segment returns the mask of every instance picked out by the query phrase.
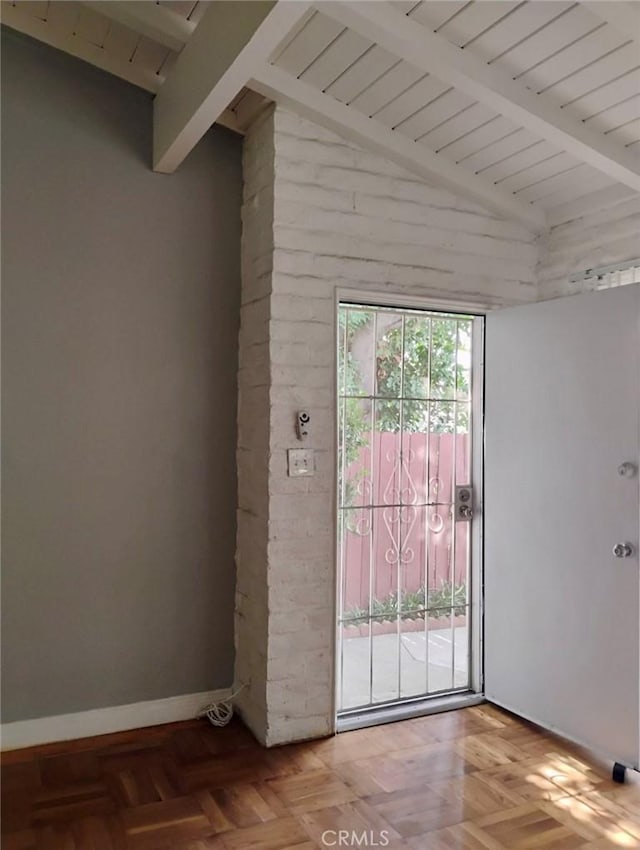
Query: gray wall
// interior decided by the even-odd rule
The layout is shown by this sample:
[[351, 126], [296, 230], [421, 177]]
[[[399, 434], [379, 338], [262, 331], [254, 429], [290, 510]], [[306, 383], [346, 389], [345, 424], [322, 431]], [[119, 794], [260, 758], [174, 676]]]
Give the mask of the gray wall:
[[4, 29], [2, 50], [3, 362], [3, 574], [2, 578], [3, 722], [152, 699], [228, 686], [232, 680], [235, 511], [235, 441], [241, 177], [241, 139], [228, 131], [213, 127], [175, 176], [163, 176], [149, 171], [153, 104], [150, 95], [52, 49]]

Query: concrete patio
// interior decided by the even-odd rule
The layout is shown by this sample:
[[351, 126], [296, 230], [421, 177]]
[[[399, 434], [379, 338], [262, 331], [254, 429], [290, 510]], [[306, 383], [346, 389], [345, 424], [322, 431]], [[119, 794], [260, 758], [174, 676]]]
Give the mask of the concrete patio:
[[[465, 687], [468, 681], [468, 630], [466, 625], [452, 628], [433, 629], [428, 632], [407, 632], [400, 635], [400, 647], [396, 633], [375, 635], [371, 638], [359, 636], [343, 639], [342, 657], [343, 661], [341, 710], [391, 701], [401, 698], [417, 696]], [[372, 677], [370, 698], [370, 672], [372, 668]]]

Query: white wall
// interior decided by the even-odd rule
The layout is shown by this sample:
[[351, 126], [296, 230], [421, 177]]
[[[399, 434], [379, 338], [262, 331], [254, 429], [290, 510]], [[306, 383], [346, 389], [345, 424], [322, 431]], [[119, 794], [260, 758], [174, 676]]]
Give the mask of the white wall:
[[[251, 681], [239, 700], [241, 711], [260, 739], [269, 745], [331, 733], [333, 719], [333, 662], [335, 577], [334, 494], [335, 420], [335, 306], [337, 289], [374, 290], [412, 297], [430, 295], [487, 305], [528, 301], [536, 298], [535, 272], [539, 245], [522, 227], [498, 220], [471, 203], [434, 188], [400, 168], [281, 108], [265, 112], [249, 131], [245, 141], [242, 327], [240, 340], [239, 481], [237, 636], [236, 681]], [[286, 473], [286, 449], [295, 445], [294, 414], [298, 408], [308, 408], [312, 416], [311, 446], [316, 450], [316, 477], [290, 480]]]
[[238, 501], [237, 520], [235, 634], [236, 658], [235, 681], [247, 684], [238, 699], [246, 721], [260, 740], [266, 741], [267, 632], [268, 612], [267, 550], [268, 540], [268, 492], [270, 357], [269, 323], [271, 311], [271, 273], [273, 258], [273, 122], [271, 113], [264, 113], [245, 139], [243, 153], [242, 249], [241, 254], [242, 281], [239, 344], [237, 469], [238, 473]]
[[279, 275], [298, 280], [313, 279], [316, 288], [338, 285], [413, 291], [417, 293], [456, 296], [493, 303], [524, 301], [536, 299], [535, 272], [538, 250], [534, 238], [520, 226], [495, 218], [473, 203], [432, 187], [398, 166], [360, 148], [290, 112], [278, 108], [275, 121], [276, 137], [275, 245]]
[[590, 268], [622, 262], [640, 256], [640, 196], [619, 203], [606, 209], [593, 212], [588, 211], [572, 220], [552, 228], [543, 243], [540, 266], [538, 273], [539, 298], [544, 299], [586, 291], [595, 286], [596, 280], [571, 284], [568, 279], [572, 275]]

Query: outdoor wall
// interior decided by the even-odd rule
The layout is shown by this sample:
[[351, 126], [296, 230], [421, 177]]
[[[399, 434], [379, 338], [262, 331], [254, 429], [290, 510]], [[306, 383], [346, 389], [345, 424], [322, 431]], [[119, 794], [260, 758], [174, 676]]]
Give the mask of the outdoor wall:
[[3, 455], [2, 676], [3, 722], [15, 721], [229, 687], [233, 673], [233, 608], [236, 484], [235, 445], [241, 177], [241, 138], [214, 127], [176, 174], [168, 176], [151, 173], [152, 96], [59, 52], [6, 30], [2, 35], [3, 372]]
[[589, 268], [608, 265], [636, 258], [640, 253], [640, 196], [617, 203], [606, 209], [585, 213], [563, 224], [552, 228], [542, 244], [542, 254], [539, 272], [539, 299], [544, 299], [586, 291], [598, 284], [596, 280], [571, 284], [568, 278]]
[[[337, 290], [384, 292], [407, 298], [429, 295], [485, 305], [530, 301], [536, 299], [535, 270], [539, 250], [535, 239], [520, 226], [498, 220], [469, 202], [428, 185], [402, 169], [279, 107], [263, 113], [245, 137], [242, 328], [240, 342], [238, 599], [236, 616], [237, 642], [236, 680], [247, 685], [239, 698], [240, 709], [261, 740], [270, 745], [329, 734], [333, 726], [333, 664], [335, 573], [334, 494], [335, 425], [335, 314]], [[316, 474], [312, 479], [287, 478], [286, 449], [295, 446], [294, 415], [301, 408], [311, 413], [310, 447], [316, 450]], [[254, 379], [249, 372], [252, 363], [259, 367]], [[253, 380], [260, 386], [249, 393]]]

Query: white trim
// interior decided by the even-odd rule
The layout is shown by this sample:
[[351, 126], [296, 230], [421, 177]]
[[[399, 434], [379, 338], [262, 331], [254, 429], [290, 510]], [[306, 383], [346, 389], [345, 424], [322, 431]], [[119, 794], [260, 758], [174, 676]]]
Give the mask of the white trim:
[[497, 188], [490, 182], [449, 161], [422, 145], [348, 106], [274, 65], [265, 63], [254, 69], [253, 77], [247, 84], [250, 88], [307, 118], [393, 161], [425, 179], [456, 193], [473, 198], [478, 204], [504, 218], [514, 218], [537, 234], [545, 229], [545, 219], [543, 211]]
[[195, 718], [199, 711], [209, 703], [228, 699], [231, 694], [231, 688], [176, 696], [162, 699], [90, 710], [69, 714], [5, 723], [0, 726], [1, 750], [8, 750], [61, 741], [71, 740]]
[[488, 65], [429, 29], [411, 20], [389, 2], [351, 2], [331, 0], [322, 4], [322, 12], [423, 71], [435, 75], [524, 127], [540, 134], [549, 141], [620, 182], [640, 192], [640, 170], [634, 156], [622, 146], [562, 111], [547, 99], [536, 94], [495, 66]]
[[338, 621], [340, 601], [340, 580], [341, 582], [339, 524], [338, 519], [340, 499], [339, 488], [339, 456], [340, 434], [339, 416], [340, 406], [339, 381], [339, 347], [340, 343], [339, 312], [341, 304], [340, 289], [334, 286], [333, 323], [332, 331], [333, 337], [333, 368], [332, 395], [334, 430], [334, 442], [332, 462], [333, 470], [332, 527], [334, 546], [334, 553], [332, 569], [333, 579], [332, 606], [332, 646], [332, 700], [331, 732], [334, 736], [338, 731], [338, 701], [339, 691], [338, 674], [340, 667], [337, 656], [340, 649], [339, 629], [340, 625]]
[[496, 305], [482, 301], [475, 302], [471, 300], [442, 296], [423, 296], [408, 292], [397, 291], [392, 293], [388, 290], [380, 291], [373, 289], [364, 290], [356, 286], [352, 289], [343, 286], [336, 289], [337, 303], [343, 302], [368, 306], [381, 306], [394, 307], [400, 309], [421, 309], [435, 311], [471, 314], [475, 316], [483, 316], [490, 311], [504, 305]]
[[473, 323], [471, 362], [471, 484], [473, 488], [473, 516], [470, 529], [470, 604], [469, 657], [470, 673], [469, 682], [471, 690], [475, 693], [483, 693], [484, 689], [484, 436], [484, 361], [486, 316], [475, 315]]

